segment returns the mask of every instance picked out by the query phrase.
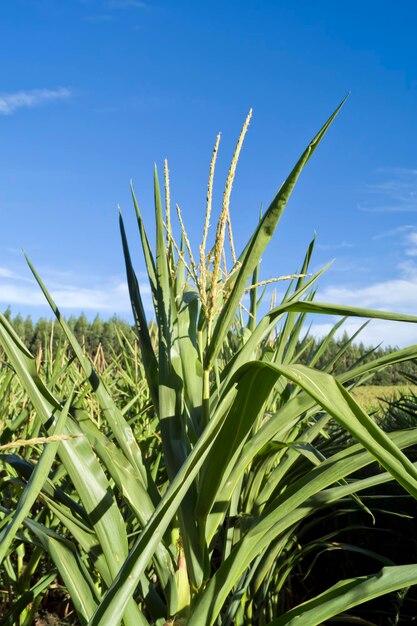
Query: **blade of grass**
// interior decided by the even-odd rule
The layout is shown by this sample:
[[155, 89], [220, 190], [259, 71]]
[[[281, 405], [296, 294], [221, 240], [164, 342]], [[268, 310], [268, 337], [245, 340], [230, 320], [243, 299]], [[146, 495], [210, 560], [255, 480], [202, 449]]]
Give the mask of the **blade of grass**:
[[[348, 392], [330, 375], [301, 366], [280, 366], [253, 362], [242, 367], [240, 371], [264, 371], [264, 383], [268, 377], [272, 386], [279, 375], [284, 375], [304, 388], [329, 414], [346, 428], [397, 481], [415, 497], [417, 497], [417, 470], [396, 445], [379, 429], [350, 396]], [[284, 516], [291, 521], [291, 514], [307, 498], [307, 494], [314, 495], [309, 489], [314, 489], [316, 493], [329, 485], [319, 480], [311, 480], [309, 476], [315, 476], [313, 469], [302, 481], [303, 485], [295, 483], [284, 492], [282, 509], [277, 503], [266, 508], [265, 517], [270, 513], [272, 517], [268, 522], [261, 523], [263, 516], [257, 521], [252, 529], [246, 533], [237, 548], [214, 575], [203, 592], [199, 596], [193, 608], [189, 626], [193, 626], [203, 622], [208, 626], [213, 624], [228, 594], [251, 561], [263, 549], [276, 537], [278, 522]], [[328, 478], [331, 482], [344, 478], [348, 465], [346, 461], [341, 465], [333, 465]], [[323, 471], [328, 465], [324, 461], [316, 470]], [[342, 475], [337, 476], [336, 468]], [[275, 371], [275, 378], [271, 372]]]
[[417, 584], [417, 564], [384, 567], [381, 571], [374, 575], [341, 581], [315, 598], [291, 610], [281, 617], [271, 622], [268, 626], [294, 626], [302, 623], [309, 626], [317, 626], [327, 620], [338, 615], [342, 612], [377, 597]]
[[128, 283], [129, 293], [137, 331], [139, 339], [139, 343], [147, 380], [152, 399], [157, 411], [158, 409], [158, 366], [157, 361], [149, 334], [149, 330], [144, 308], [139, 285], [132, 263], [121, 213], [119, 215], [119, 222]]
[[[29, 513], [41, 490], [48, 476], [57, 453], [61, 441], [57, 440], [45, 445], [39, 460], [35, 467], [27, 484], [24, 489], [18, 502], [11, 521], [9, 525], [0, 533], [0, 565], [4, 559], [17, 531], [23, 520]], [[73, 393], [71, 393], [58, 417], [53, 435], [58, 436], [62, 434], [64, 430], [69, 410], [73, 397]]]
[[19, 618], [23, 613], [26, 608], [30, 605], [47, 589], [57, 576], [57, 570], [53, 570], [53, 571], [41, 577], [39, 581], [31, 587], [31, 589], [22, 594], [14, 604], [12, 608], [2, 617], [2, 626], [14, 626], [19, 623]]
[[[74, 422], [68, 417], [63, 433], [78, 437], [67, 440], [62, 440], [58, 453], [73, 483], [93, 525], [113, 577], [115, 576], [128, 551], [126, 530], [122, 517], [115, 501], [111, 487], [98, 461], [85, 438], [79, 436], [79, 432]], [[0, 313], [0, 341], [22, 384], [29, 396], [39, 417], [46, 426], [50, 428], [55, 420], [50, 418], [62, 408], [42, 382], [36, 370], [35, 360], [22, 344], [6, 319]], [[133, 601], [129, 601], [124, 618], [126, 626], [136, 623], [144, 618]]]
[[208, 347], [205, 359], [205, 369], [211, 369], [223, 342], [248, 282], [264, 251], [271, 239], [295, 185], [304, 167], [312, 155], [331, 124], [340, 111], [346, 100], [345, 98], [307, 147], [262, 218], [239, 260], [241, 267], [232, 277], [233, 283], [232, 291], [217, 320], [213, 333], [213, 337]]
[[95, 393], [112, 431], [115, 438], [128, 459], [137, 470], [140, 477], [145, 485], [147, 485], [148, 478], [146, 470], [143, 464], [142, 456], [132, 431], [120, 411], [116, 406], [113, 400], [105, 387], [104, 383], [99, 378], [68, 325], [27, 256], [25, 255], [26, 260], [35, 278], [44, 294], [75, 354], [90, 383], [92, 388]]

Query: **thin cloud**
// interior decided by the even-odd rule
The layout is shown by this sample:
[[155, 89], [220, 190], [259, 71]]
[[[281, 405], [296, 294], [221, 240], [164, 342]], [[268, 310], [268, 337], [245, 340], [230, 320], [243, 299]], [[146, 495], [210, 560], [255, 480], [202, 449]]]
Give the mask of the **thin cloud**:
[[[95, 4], [96, 13], [85, 18], [85, 20], [94, 23], [109, 23], [114, 21], [116, 12], [126, 10], [139, 10], [148, 9], [148, 4], [140, 0], [105, 0]], [[92, 8], [94, 3], [84, 1], [82, 3], [89, 6]]]
[[417, 277], [414, 279], [408, 276], [385, 281], [376, 282], [366, 286], [359, 287], [354, 285], [346, 286], [330, 286], [321, 290], [316, 298], [322, 301], [331, 302], [346, 305], [354, 303], [358, 307], [388, 310], [410, 314], [416, 314], [417, 308]]
[[415, 231], [410, 233], [409, 233], [406, 238], [407, 246], [405, 250], [405, 254], [408, 256], [412, 256], [413, 257], [417, 256], [417, 232]]
[[346, 249], [354, 247], [354, 244], [343, 241], [341, 243], [331, 244], [317, 244], [317, 249], [319, 249], [323, 251], [328, 251], [333, 250]]
[[[26, 276], [24, 276], [15, 271], [3, 266], [0, 266], [0, 280], [3, 279], [13, 279], [13, 281], [28, 282], [33, 282], [31, 279]], [[20, 253], [21, 255], [21, 250]]]
[[[42, 272], [47, 285], [58, 307], [63, 311], [92, 311], [100, 313], [117, 314], [125, 314], [131, 311], [128, 287], [125, 280], [115, 279], [105, 281], [96, 279], [94, 288], [66, 282], [65, 276], [60, 276], [53, 272]], [[26, 280], [16, 272], [0, 267], [0, 310], [10, 305], [14, 308], [18, 305], [43, 308], [49, 311], [49, 307], [40, 289], [31, 278], [25, 285]], [[150, 289], [148, 285], [140, 284], [141, 289], [144, 299], [144, 305], [147, 310], [151, 309]]]
[[396, 237], [398, 235], [402, 234], [411, 230], [415, 228], [415, 226], [408, 224], [407, 224], [373, 235], [372, 238], [374, 240], [378, 240], [392, 237]]
[[[397, 268], [399, 276], [391, 280], [379, 281], [360, 286], [354, 284], [346, 285], [331, 285], [319, 290], [316, 300], [344, 305], [353, 305], [360, 308], [391, 311], [411, 315], [416, 315], [417, 307], [417, 268], [415, 263], [410, 259], [399, 264]], [[373, 320], [369, 326], [364, 330], [359, 339], [368, 345], [376, 345], [382, 342], [386, 345], [397, 346], [405, 346], [417, 342], [417, 324], [407, 324]], [[329, 331], [332, 325], [327, 322], [319, 322], [315, 320], [312, 333], [316, 336], [322, 336]], [[359, 323], [352, 319], [343, 326], [342, 333], [346, 330], [350, 336], [358, 328]], [[417, 241], [417, 235], [413, 238]]]
[[68, 99], [71, 95], [70, 89], [65, 88], [59, 88], [54, 90], [46, 89], [40, 89], [0, 94], [0, 115], [10, 115], [20, 108], [33, 108], [48, 102], [59, 100]]
[[[411, 323], [407, 323], [393, 322], [381, 320], [372, 320], [361, 332], [356, 338], [356, 342], [362, 341], [365, 346], [376, 346], [382, 343], [383, 347], [396, 347], [403, 348], [417, 343], [417, 324]], [[334, 323], [328, 322], [313, 322], [310, 331], [310, 335], [320, 338], [326, 337], [337, 321], [335, 318]], [[365, 320], [353, 320], [347, 320], [338, 330], [334, 336], [340, 339], [345, 331], [350, 337], [358, 330]]]
[[[316, 300], [344, 305], [353, 305], [360, 308], [390, 311], [417, 316], [417, 263], [415, 259], [417, 255], [417, 227], [409, 225], [403, 225], [374, 237], [374, 238], [397, 237], [397, 244], [402, 251], [402, 259], [396, 266], [396, 276], [389, 280], [375, 281], [360, 285], [354, 283], [346, 284], [335, 284], [319, 289]], [[364, 331], [360, 338], [368, 345], [376, 345], [383, 341], [384, 345], [399, 346], [405, 346], [417, 342], [417, 324], [406, 324], [375, 320]], [[331, 324], [314, 319], [313, 332], [314, 336], [321, 336], [330, 330]], [[354, 320], [349, 320], [343, 327], [351, 336], [359, 324]]]
[[106, 14], [100, 14], [98, 15], [94, 15], [86, 17], [85, 20], [89, 22], [96, 23], [101, 23], [112, 22], [114, 19], [112, 15]]
[[384, 205], [372, 206], [362, 204], [358, 204], [358, 210], [365, 212], [372, 213], [398, 213], [407, 212], [412, 213], [417, 212], [417, 200], [410, 201], [406, 201], [404, 198], [401, 203], [395, 204], [388, 204]]
[[[417, 257], [417, 226], [406, 224], [373, 236], [372, 240], [378, 240], [386, 238], [391, 238], [395, 237], [396, 241], [394, 242], [397, 247], [401, 247], [406, 257]], [[400, 271], [403, 271], [404, 263], [401, 263], [397, 266]]]
[[[52, 295], [59, 308], [63, 310], [90, 310], [113, 313], [126, 312], [130, 311], [130, 306], [128, 294], [124, 284], [107, 289], [103, 288], [92, 289], [69, 287], [70, 288], [51, 289]], [[36, 307], [46, 307], [48, 306], [44, 297], [40, 290], [35, 286], [25, 286], [14, 284], [6, 284], [0, 284], [0, 301], [3, 306], [14, 305], [28, 305]]]
[[415, 262], [409, 259], [403, 261], [399, 264], [398, 268], [401, 272], [403, 277], [413, 280], [414, 278], [417, 274], [417, 266]]
[[139, 0], [109, 0], [106, 4], [109, 9], [142, 9], [147, 8], [147, 4]]
[[382, 213], [417, 212], [417, 169], [409, 168], [380, 168], [377, 173], [382, 180], [376, 181], [366, 186], [366, 192], [367, 198], [358, 205], [358, 209], [365, 212]]
[[0, 278], [12, 278], [14, 274], [12, 271], [6, 268], [2, 267], [0, 267]]

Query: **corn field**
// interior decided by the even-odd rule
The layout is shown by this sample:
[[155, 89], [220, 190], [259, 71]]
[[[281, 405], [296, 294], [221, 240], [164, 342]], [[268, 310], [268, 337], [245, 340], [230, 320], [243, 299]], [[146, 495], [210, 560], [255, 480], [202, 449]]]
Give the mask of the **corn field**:
[[[366, 502], [366, 491], [394, 480], [411, 499], [417, 499], [417, 467], [406, 451], [417, 443], [417, 427], [384, 432], [349, 393], [383, 367], [417, 358], [417, 346], [399, 350], [367, 363], [358, 363], [337, 377], [330, 373], [354, 337], [320, 370], [315, 366], [346, 317], [417, 322], [417, 317], [314, 301], [316, 284], [326, 268], [310, 274], [313, 239], [297, 272], [262, 281], [258, 267], [301, 173], [340, 110], [341, 104], [306, 148], [240, 252], [235, 251], [230, 212], [231, 193], [239, 156], [252, 113], [245, 121], [231, 163], [220, 208], [211, 207], [220, 137], [216, 138], [209, 170], [206, 207], [200, 246], [193, 252], [181, 211], [177, 206], [178, 228], [174, 228], [168, 167], [165, 162], [162, 190], [156, 168], [154, 175], [156, 246], [150, 244], [134, 189], [132, 194], [142, 250], [151, 289], [154, 315], [147, 317], [121, 214], [119, 220], [128, 284], [139, 347], [121, 335], [122, 356], [101, 367], [84, 352], [29, 259], [28, 263], [65, 337], [56, 351], [46, 349], [41, 360], [30, 353], [4, 316], [0, 315], [1, 372], [0, 377], [1, 466], [0, 543], [1, 624], [32, 625], [43, 598], [54, 589], [67, 599], [72, 623], [92, 626], [205, 625], [314, 626], [341, 615], [363, 603], [417, 584], [417, 563], [378, 565], [378, 573], [342, 580], [314, 596], [296, 594], [298, 565], [311, 548], [307, 542], [301, 549], [299, 539], [316, 516], [349, 505], [373, 515]], [[298, 362], [311, 343], [305, 324], [308, 314], [340, 316], [340, 321], [309, 357], [308, 366]], [[286, 285], [282, 300], [268, 308], [263, 302], [270, 285], [280, 282]], [[215, 230], [209, 230], [213, 215], [217, 216]], [[344, 445], [336, 445], [343, 432]]]

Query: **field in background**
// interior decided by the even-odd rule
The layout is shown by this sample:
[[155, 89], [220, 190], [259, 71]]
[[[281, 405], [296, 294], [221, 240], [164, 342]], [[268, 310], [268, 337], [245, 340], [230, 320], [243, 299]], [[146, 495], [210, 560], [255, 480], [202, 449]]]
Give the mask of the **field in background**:
[[353, 395], [355, 398], [369, 413], [378, 411], [387, 407], [387, 402], [398, 400], [402, 395], [409, 394], [417, 395], [417, 385], [366, 385], [353, 390]]

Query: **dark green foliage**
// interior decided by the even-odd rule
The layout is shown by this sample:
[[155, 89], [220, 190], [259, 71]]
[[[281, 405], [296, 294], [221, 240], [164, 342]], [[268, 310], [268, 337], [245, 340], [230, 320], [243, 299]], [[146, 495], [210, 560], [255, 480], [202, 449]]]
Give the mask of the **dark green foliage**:
[[[340, 375], [351, 369], [356, 363], [369, 363], [383, 356], [393, 353], [397, 348], [391, 346], [381, 347], [365, 346], [363, 342], [358, 343], [353, 343], [348, 346], [342, 356], [338, 358], [331, 370], [334, 375]], [[417, 363], [414, 361], [407, 361], [379, 370], [363, 384], [382, 385], [395, 385], [404, 384], [407, 380], [407, 376], [417, 376]], [[339, 351], [349, 340], [349, 335], [345, 332], [340, 338], [327, 340], [327, 345], [326, 349], [316, 362], [315, 367], [320, 370], [325, 369]], [[309, 348], [303, 352], [300, 356], [299, 362], [303, 364], [309, 364], [312, 358], [318, 349], [321, 343], [321, 339], [310, 338]]]
[[[112, 355], [120, 356], [121, 352], [120, 337], [124, 337], [133, 345], [137, 336], [133, 326], [116, 316], [104, 321], [97, 314], [91, 323], [83, 313], [79, 317], [71, 316], [68, 320], [68, 324], [79, 342], [88, 354], [94, 357], [100, 345], [106, 358]], [[29, 315], [24, 320], [20, 314], [13, 317], [9, 307], [5, 313], [6, 318], [10, 320], [15, 330], [32, 353], [36, 354], [40, 347], [44, 350], [45, 344], [49, 346], [52, 338], [52, 349], [56, 350], [58, 343], [63, 340], [62, 332], [59, 326], [51, 320], [40, 318], [34, 323]], [[331, 371], [337, 376], [349, 370], [358, 362], [367, 363], [394, 352], [396, 348], [391, 346], [381, 347], [366, 346], [362, 342], [349, 345], [341, 357], [336, 362]], [[407, 383], [407, 376], [417, 377], [417, 365], [415, 361], [407, 361], [377, 371], [373, 377], [363, 383], [377, 385], [397, 385]], [[346, 332], [339, 338], [330, 340], [324, 352], [314, 366], [322, 371], [349, 339]], [[319, 347], [322, 340], [310, 338], [308, 350], [300, 351], [299, 363], [308, 364]]]
[[[109, 358], [112, 354], [120, 355], [121, 351], [120, 338], [125, 337], [132, 345], [135, 340], [135, 331], [131, 325], [116, 316], [104, 321], [97, 315], [91, 323], [82, 313], [79, 317], [72, 316], [68, 318], [68, 324], [79, 342], [88, 354], [94, 357], [100, 345], [105, 356]], [[50, 347], [52, 341], [52, 350], [55, 352], [59, 344], [63, 339], [63, 334], [60, 326], [50, 319], [40, 318], [34, 323], [29, 315], [25, 320], [20, 314], [13, 317], [9, 307], [5, 313], [5, 317], [10, 321], [13, 327], [30, 351], [36, 355], [40, 349], [45, 351], [45, 347]]]

